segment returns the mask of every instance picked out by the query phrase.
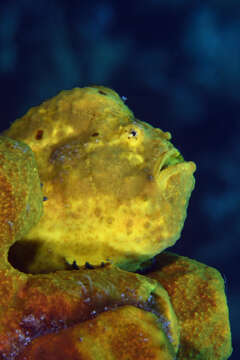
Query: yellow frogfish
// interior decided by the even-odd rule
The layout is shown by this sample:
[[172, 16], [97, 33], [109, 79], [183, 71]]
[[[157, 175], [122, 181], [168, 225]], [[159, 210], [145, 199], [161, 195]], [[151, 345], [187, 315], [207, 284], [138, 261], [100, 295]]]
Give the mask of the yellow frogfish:
[[[171, 135], [142, 121], [138, 120], [115, 91], [102, 86], [92, 86], [59, 92], [56, 96], [31, 109], [21, 118], [16, 120], [2, 135], [27, 143], [35, 155], [44, 197], [44, 213], [40, 220], [14, 247], [13, 264], [21, 263], [22, 270], [29, 273], [46, 273], [57, 270], [66, 269], [73, 265], [82, 266], [87, 263], [95, 266], [108, 261], [128, 271], [135, 271], [141, 264], [175, 243], [180, 236], [186, 215], [189, 198], [194, 186], [193, 174], [196, 167], [193, 162], [186, 162], [170, 141]], [[22, 265], [22, 249], [31, 254]]]
[[164, 250], [179, 238], [185, 217], [189, 198], [194, 185], [194, 162], [186, 162], [170, 142], [170, 135], [134, 118], [133, 114], [114, 91], [100, 86], [95, 86], [63, 92], [39, 106], [33, 108], [0, 136], [0, 360], [61, 360], [66, 359], [111, 360], [227, 360], [232, 352], [231, 335], [228, 310], [223, 278], [217, 270], [199, 262]]

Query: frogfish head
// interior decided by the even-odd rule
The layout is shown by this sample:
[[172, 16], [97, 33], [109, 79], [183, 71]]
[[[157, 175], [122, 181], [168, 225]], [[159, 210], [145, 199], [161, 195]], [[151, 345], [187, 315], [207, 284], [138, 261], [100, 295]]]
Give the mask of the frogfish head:
[[36, 155], [40, 179], [43, 184], [43, 192], [47, 199], [44, 203], [44, 213], [38, 224], [21, 240], [24, 245], [36, 243], [37, 250], [31, 263], [26, 264], [26, 272], [38, 273], [61, 269], [74, 262], [82, 267], [86, 262], [96, 265], [106, 261], [110, 261], [122, 268], [132, 271], [136, 270], [142, 263], [175, 243], [180, 236], [184, 222], [189, 199], [194, 186], [194, 172], [197, 166], [192, 162], [186, 162], [170, 141], [171, 133], [163, 131], [135, 118], [133, 114], [114, 90], [99, 86], [94, 86], [62, 92], [55, 97], [32, 109], [24, 116], [16, 121], [4, 134], [17, 140], [21, 140], [27, 143]]

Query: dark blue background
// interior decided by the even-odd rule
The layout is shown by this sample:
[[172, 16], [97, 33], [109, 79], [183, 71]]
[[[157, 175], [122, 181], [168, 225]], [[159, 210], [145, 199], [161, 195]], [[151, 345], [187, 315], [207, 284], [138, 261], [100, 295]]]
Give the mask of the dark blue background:
[[138, 118], [173, 134], [173, 142], [182, 152], [186, 160], [194, 160], [197, 164], [196, 187], [192, 196], [182, 237], [171, 250], [213, 266], [220, 270], [226, 281], [226, 289], [229, 306], [234, 349], [231, 359], [239, 359], [238, 348], [240, 341], [240, 297], [238, 268], [240, 244], [240, 190], [239, 186], [240, 172], [240, 127], [239, 123], [240, 77], [240, 0], [211, 0], [205, 1], [189, 0], [84, 1], [75, 0], [69, 1], [45, 0], [37, 1], [23, 0], [1, 1], [0, 3], [0, 82], [1, 86], [0, 109], [1, 130], [8, 127], [12, 121], [21, 116], [31, 107], [54, 95], [63, 89], [98, 84], [107, 85], [128, 98], [127, 103]]

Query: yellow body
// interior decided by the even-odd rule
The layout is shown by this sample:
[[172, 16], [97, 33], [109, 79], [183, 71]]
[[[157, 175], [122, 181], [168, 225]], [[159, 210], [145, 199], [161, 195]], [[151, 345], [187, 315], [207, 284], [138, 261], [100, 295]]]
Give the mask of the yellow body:
[[166, 251], [156, 257], [156, 261], [154, 271], [146, 275], [157, 280], [167, 291], [180, 325], [180, 344], [177, 360], [225, 360], [229, 358], [232, 352], [232, 345], [228, 306], [224, 286], [224, 280], [218, 270], [195, 260]]
[[134, 271], [142, 263], [173, 244], [179, 237], [185, 218], [189, 198], [194, 186], [195, 163], [185, 161], [169, 140], [171, 135], [134, 118], [133, 114], [118, 95], [112, 90], [104, 87], [94, 86], [62, 92], [55, 97], [28, 111], [26, 115], [14, 122], [4, 134], [12, 138], [26, 142], [35, 154], [38, 166], [40, 179], [43, 184], [43, 192], [47, 199], [44, 203], [44, 214], [39, 223], [21, 240], [21, 246], [31, 248], [34, 255], [31, 262], [24, 271], [34, 273], [47, 272], [65, 268], [74, 262], [81, 267], [87, 262], [94, 265], [109, 261], [124, 269]]
[[[195, 167], [193, 162], [186, 163], [169, 141], [171, 135], [137, 120], [114, 91], [101, 87], [94, 87], [63, 92], [38, 107], [31, 109], [23, 118], [16, 121], [0, 138], [0, 357], [15, 359], [43, 359], [54, 360], [58, 358], [120, 359], [169, 360], [226, 360], [232, 353], [230, 325], [223, 279], [218, 271], [194, 260], [167, 252], [157, 255], [150, 273], [145, 269], [145, 276], [125, 271], [114, 265], [99, 263], [108, 259], [126, 269], [135, 269], [145, 259], [144, 267], [152, 256], [173, 244], [180, 235], [190, 194], [194, 184], [193, 174]], [[76, 264], [83, 265], [86, 261], [98, 266], [94, 269], [76, 269]], [[71, 271], [54, 271], [69, 268], [69, 263], [75, 261], [75, 269]], [[49, 197], [43, 204], [43, 195]], [[43, 275], [37, 272], [50, 272]]]
[[15, 241], [21, 239], [39, 220], [43, 211], [42, 195], [36, 162], [33, 153], [28, 145], [18, 141], [13, 140], [7, 137], [0, 136], [0, 269], [6, 267], [11, 268], [7, 260], [9, 248]]

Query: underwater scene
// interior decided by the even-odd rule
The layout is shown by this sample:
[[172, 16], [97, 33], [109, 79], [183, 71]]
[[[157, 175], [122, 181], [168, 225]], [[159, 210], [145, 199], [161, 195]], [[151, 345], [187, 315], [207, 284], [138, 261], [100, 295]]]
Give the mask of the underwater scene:
[[235, 0], [212, 0], [191, 2], [186, 0], [110, 1], [43, 0], [37, 4], [30, 0], [6, 1], [0, 2], [0, 80], [2, 85], [0, 124], [0, 359], [14, 360], [49, 359], [99, 360], [103, 359], [130, 360], [216, 360], [239, 359], [240, 329], [240, 297], [238, 267], [240, 256], [240, 225], [237, 214], [240, 209], [239, 169], [240, 153], [239, 97], [240, 89], [240, 4]]

